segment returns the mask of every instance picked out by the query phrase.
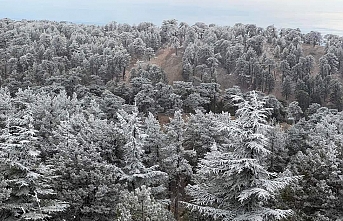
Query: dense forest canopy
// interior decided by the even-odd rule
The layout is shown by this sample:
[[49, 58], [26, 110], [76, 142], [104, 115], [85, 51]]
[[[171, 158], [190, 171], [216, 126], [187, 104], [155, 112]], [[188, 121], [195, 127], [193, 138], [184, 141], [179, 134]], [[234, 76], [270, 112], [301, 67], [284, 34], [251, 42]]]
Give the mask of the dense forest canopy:
[[220, 220], [341, 220], [343, 216], [342, 168], [343, 140], [343, 88], [342, 84], [343, 38], [335, 35], [322, 36], [319, 32], [302, 33], [299, 29], [278, 29], [272, 25], [264, 28], [251, 24], [237, 24], [231, 27], [200, 23], [192, 25], [172, 19], [163, 21], [160, 27], [148, 22], [143, 22], [137, 25], [120, 24], [113, 22], [103, 26], [76, 24], [65, 22], [1, 19], [0, 27], [0, 220], [11, 220]]

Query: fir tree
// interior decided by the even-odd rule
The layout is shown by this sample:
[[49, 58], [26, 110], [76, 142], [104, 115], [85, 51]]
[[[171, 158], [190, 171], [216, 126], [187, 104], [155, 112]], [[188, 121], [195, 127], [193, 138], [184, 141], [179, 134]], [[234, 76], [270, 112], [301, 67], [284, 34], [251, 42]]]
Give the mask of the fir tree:
[[45, 219], [54, 215], [58, 212], [64, 211], [68, 207], [68, 203], [55, 199], [56, 190], [50, 183], [55, 180], [55, 171], [52, 165], [43, 164], [41, 160], [41, 152], [38, 145], [38, 141], [36, 136], [36, 132], [33, 127], [33, 119], [31, 113], [26, 113], [21, 117], [17, 117], [8, 113], [6, 120], [6, 125], [2, 130], [0, 136], [0, 183], [1, 187], [0, 196], [0, 216], [1, 220], [9, 220], [13, 219], [18, 220], [24, 219], [29, 220], [40, 220]]
[[130, 192], [126, 190], [120, 193], [121, 202], [115, 206], [118, 211], [118, 213], [116, 221], [125, 221], [129, 220], [136, 221], [148, 220], [153, 221], [170, 221], [174, 220], [172, 215], [170, 211], [168, 211], [164, 205], [155, 200], [151, 193], [151, 189], [143, 185], [139, 188], [135, 189], [134, 191]]
[[141, 185], [154, 186], [158, 186], [163, 184], [163, 181], [166, 177], [166, 173], [162, 172], [158, 170], [158, 165], [154, 165], [150, 167], [146, 167], [143, 162], [143, 158], [144, 152], [143, 153], [144, 140], [147, 136], [142, 129], [142, 123], [138, 113], [137, 107], [134, 108], [132, 115], [122, 110], [118, 112], [119, 125], [118, 123], [119, 132], [123, 139], [122, 154], [121, 158], [122, 162], [122, 169], [124, 173], [123, 177], [120, 179], [127, 183], [128, 189], [132, 191], [141, 186]]
[[148, 116], [145, 120], [145, 124], [144, 133], [148, 136], [144, 139], [143, 148], [145, 152], [145, 156], [144, 160], [147, 164], [149, 166], [157, 165], [161, 165], [162, 159], [161, 152], [162, 146], [163, 148], [166, 137], [165, 139], [165, 134], [162, 132], [161, 127], [159, 123], [151, 113], [150, 112]]
[[267, 148], [268, 142], [266, 133], [269, 129], [267, 122], [268, 110], [264, 108], [264, 102], [259, 100], [255, 91], [252, 91], [247, 101], [238, 96], [234, 97], [236, 101], [240, 101], [236, 114], [236, 118], [227, 129], [229, 130], [229, 144], [218, 146], [214, 144], [211, 150], [200, 163], [199, 168], [194, 177], [194, 181], [195, 185], [188, 186], [188, 192], [193, 198], [191, 202], [186, 204], [190, 209], [199, 211], [206, 216], [212, 217], [216, 220], [269, 220], [274, 219], [279, 220], [292, 214], [291, 210], [276, 209], [269, 203], [276, 198], [278, 194], [278, 190], [283, 189], [296, 178], [278, 176], [278, 174], [270, 172], [264, 166], [270, 152]]
[[[173, 204], [174, 212], [174, 216], [176, 220], [179, 220], [179, 202], [181, 197], [181, 193], [183, 189], [183, 184], [187, 178], [191, 176], [192, 172], [192, 168], [187, 159], [187, 157], [192, 156], [194, 157], [195, 155], [194, 151], [190, 150], [185, 150], [183, 146], [185, 129], [185, 123], [182, 117], [181, 111], [176, 111], [173, 117], [170, 122], [165, 128], [167, 136], [166, 147], [162, 148], [163, 164], [163, 170], [168, 173], [169, 177], [169, 189]], [[176, 191], [172, 191], [173, 188]]]
[[62, 121], [58, 127], [54, 132], [54, 142], [50, 144], [54, 154], [46, 161], [54, 166], [58, 179], [52, 183], [57, 191], [57, 197], [68, 201], [70, 206], [66, 212], [60, 217], [67, 220], [108, 220], [117, 213], [113, 209], [118, 201], [119, 191], [124, 188], [118, 183], [123, 174], [122, 170], [118, 166], [118, 159], [116, 155], [116, 138], [112, 134], [115, 129], [114, 125], [107, 122], [107, 120], [100, 120], [88, 113], [84, 113], [80, 112], [65, 116], [66, 120]]
[[[343, 212], [342, 208], [343, 196], [341, 192], [337, 190], [342, 188], [343, 184], [341, 177], [342, 163], [342, 151], [340, 147], [342, 146], [342, 133], [339, 128], [339, 123], [343, 115], [339, 114], [331, 113], [329, 109], [325, 108], [319, 108], [316, 113], [312, 114], [307, 121], [303, 122], [306, 126], [301, 126], [306, 129], [307, 135], [303, 140], [306, 144], [307, 148], [302, 148], [295, 155], [291, 157], [288, 167], [294, 174], [303, 176], [303, 179], [298, 182], [300, 183], [294, 187], [292, 195], [288, 194], [289, 198], [286, 203], [294, 209], [299, 217], [298, 219], [323, 220], [336, 220], [342, 217]], [[293, 136], [300, 136], [296, 134], [290, 134]]]

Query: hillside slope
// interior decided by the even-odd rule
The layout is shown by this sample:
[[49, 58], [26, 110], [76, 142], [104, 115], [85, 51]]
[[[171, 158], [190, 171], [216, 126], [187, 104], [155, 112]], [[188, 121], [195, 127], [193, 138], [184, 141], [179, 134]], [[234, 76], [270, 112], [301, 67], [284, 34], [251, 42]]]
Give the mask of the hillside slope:
[[183, 51], [181, 50], [178, 51], [178, 55], [175, 54], [175, 50], [170, 48], [162, 48], [156, 52], [156, 55], [149, 63], [158, 65], [159, 66], [164, 70], [169, 84], [172, 84], [174, 80], [175, 81], [181, 81], [183, 80], [182, 73], [182, 61]]
[[[158, 65], [164, 70], [169, 84], [173, 84], [173, 81], [178, 81], [183, 80], [182, 71], [182, 60], [183, 52], [181, 49], [177, 55], [175, 54], [175, 50], [170, 48], [162, 48], [156, 52], [156, 55], [149, 63]], [[313, 47], [312, 45], [302, 44], [304, 56], [311, 55], [315, 58], [315, 65], [314, 69], [312, 73], [316, 75], [319, 71], [319, 58], [325, 54], [324, 46], [317, 46]], [[222, 90], [239, 84], [237, 76], [232, 74], [230, 75], [227, 74], [225, 69], [219, 67], [217, 70], [217, 81], [221, 86]], [[276, 67], [276, 78], [275, 87], [271, 94], [275, 95], [279, 99], [283, 99], [281, 92], [282, 91], [281, 84], [281, 74]], [[242, 90], [249, 90], [246, 88], [242, 88]]]

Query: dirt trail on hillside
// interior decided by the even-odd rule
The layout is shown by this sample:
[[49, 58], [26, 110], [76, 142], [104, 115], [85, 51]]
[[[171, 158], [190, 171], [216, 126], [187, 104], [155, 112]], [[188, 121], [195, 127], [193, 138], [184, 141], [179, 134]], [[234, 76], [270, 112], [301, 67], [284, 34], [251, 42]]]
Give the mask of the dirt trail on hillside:
[[163, 69], [165, 73], [168, 80], [168, 83], [171, 84], [175, 81], [181, 81], [183, 80], [182, 73], [182, 61], [183, 51], [181, 50], [178, 51], [178, 55], [175, 54], [175, 50], [170, 48], [164, 48], [166, 49], [161, 49], [156, 52], [156, 55], [149, 63], [158, 65], [159, 66]]
[[184, 80], [182, 76], [182, 63], [183, 51], [181, 50], [178, 51], [178, 55], [175, 54], [175, 50], [171, 48], [162, 48], [157, 51], [155, 57], [150, 60], [151, 61], [144, 61], [132, 60], [129, 66], [126, 70], [125, 75], [125, 82], [129, 84], [130, 78], [130, 73], [131, 69], [136, 67], [137, 63], [137, 62], [141, 62], [149, 64], [153, 64], [157, 65], [163, 69], [166, 75], [169, 84], [173, 84], [173, 81], [180, 81]]

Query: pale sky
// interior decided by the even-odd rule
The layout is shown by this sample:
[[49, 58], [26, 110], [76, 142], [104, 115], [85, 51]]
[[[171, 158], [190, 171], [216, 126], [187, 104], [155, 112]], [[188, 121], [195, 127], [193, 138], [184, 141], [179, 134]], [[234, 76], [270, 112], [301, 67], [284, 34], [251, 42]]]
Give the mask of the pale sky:
[[315, 30], [325, 33], [330, 33], [343, 35], [343, 0], [175, 0], [171, 1], [163, 0], [53, 0], [0, 0], [0, 18], [9, 18], [17, 20], [25, 19], [32, 20], [38, 20], [42, 19], [60, 21], [69, 21], [78, 23], [95, 24], [105, 24], [111, 21], [116, 21], [120, 23], [137, 24], [144, 21], [152, 22], [157, 25], [161, 25], [163, 20], [172, 18], [192, 24], [199, 21], [209, 24], [227, 25], [231, 26], [237, 23], [252, 23], [262, 27], [265, 27], [272, 24], [279, 28], [299, 28], [304, 32]]

